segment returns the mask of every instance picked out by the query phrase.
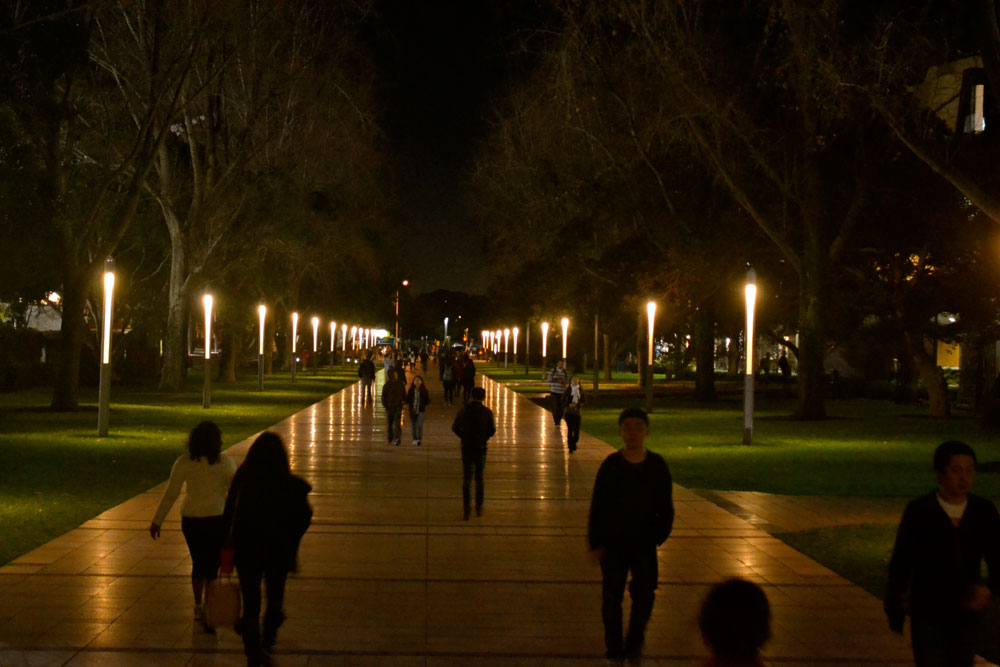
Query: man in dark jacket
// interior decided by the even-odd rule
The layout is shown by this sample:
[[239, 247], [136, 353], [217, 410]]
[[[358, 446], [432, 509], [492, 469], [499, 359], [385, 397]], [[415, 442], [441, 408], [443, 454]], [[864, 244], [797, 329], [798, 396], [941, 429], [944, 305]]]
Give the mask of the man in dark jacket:
[[973, 449], [964, 442], [947, 441], [937, 447], [933, 460], [939, 483], [938, 490], [912, 500], [905, 509], [898, 531], [889, 569], [889, 579], [884, 608], [892, 631], [902, 634], [906, 614], [911, 617], [911, 641], [916, 666], [964, 667], [974, 665], [974, 647], [980, 612], [990, 603], [991, 591], [981, 580], [981, 565], [984, 558], [989, 569], [990, 588], [1000, 572], [1000, 515], [991, 501], [969, 493], [974, 482], [976, 457]]
[[387, 440], [389, 444], [399, 446], [401, 439], [401, 421], [406, 392], [405, 377], [401, 369], [397, 372], [391, 370], [387, 372], [381, 395], [381, 402], [385, 409], [387, 418]]
[[361, 380], [362, 384], [362, 393], [363, 401], [373, 400], [373, 388], [376, 372], [375, 365], [371, 357], [371, 352], [365, 354], [365, 358], [360, 364], [358, 370], [358, 376]]
[[[602, 614], [605, 631], [606, 654], [609, 664], [640, 664], [646, 626], [652, 611], [658, 580], [657, 548], [668, 538], [673, 524], [672, 481], [669, 469], [663, 457], [645, 448], [644, 441], [649, 432], [648, 415], [640, 408], [628, 408], [619, 415], [619, 429], [626, 447], [606, 457], [598, 471], [593, 491], [588, 530], [588, 540], [593, 558], [600, 563], [602, 574]], [[627, 576], [631, 570], [632, 578], [629, 588], [632, 603], [628, 633], [623, 641], [622, 605]]]
[[451, 429], [461, 440], [461, 447], [463, 466], [463, 497], [464, 519], [468, 520], [471, 512], [470, 495], [470, 486], [474, 475], [476, 484], [476, 515], [481, 517], [484, 500], [484, 480], [483, 475], [487, 450], [487, 442], [496, 432], [493, 412], [482, 403], [485, 398], [485, 390], [481, 387], [476, 387], [471, 390], [471, 400], [458, 412]]

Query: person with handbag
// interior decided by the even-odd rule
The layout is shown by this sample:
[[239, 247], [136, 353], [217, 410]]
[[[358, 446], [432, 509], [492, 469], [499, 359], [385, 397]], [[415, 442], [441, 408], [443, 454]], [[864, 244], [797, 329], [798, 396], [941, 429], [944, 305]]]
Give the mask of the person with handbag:
[[413, 444], [417, 446], [421, 445], [426, 406], [431, 402], [429, 393], [423, 381], [422, 375], [415, 375], [406, 395], [405, 404], [408, 406], [412, 427]]
[[562, 395], [563, 415], [568, 427], [568, 448], [570, 453], [576, 452], [578, 440], [579, 441], [582, 418], [581, 410], [586, 400], [585, 394], [583, 390], [578, 376], [573, 375], [566, 389]]
[[[288, 455], [280, 436], [272, 432], [263, 432], [251, 446], [243, 462], [237, 470], [226, 499], [224, 521], [230, 529], [230, 542], [243, 598], [243, 616], [236, 629], [242, 636], [249, 667], [270, 664], [269, 654], [276, 640], [277, 631], [285, 618], [282, 607], [288, 573], [297, 570], [297, 554], [300, 541], [311, 523], [312, 511], [307, 497], [313, 487], [303, 479], [291, 473]], [[267, 589], [267, 604], [261, 629], [260, 619], [262, 579]]]
[[187, 452], [179, 457], [172, 466], [169, 483], [148, 529], [153, 540], [159, 538], [163, 521], [180, 494], [182, 487], [185, 493], [181, 508], [181, 528], [192, 559], [191, 577], [194, 600], [194, 618], [207, 633], [215, 630], [206, 622], [203, 605], [203, 595], [207, 582], [216, 578], [219, 567], [219, 557], [225, 534], [223, 519], [223, 511], [227, 492], [236, 470], [236, 464], [232, 459], [221, 452], [222, 439], [219, 427], [211, 421], [202, 421], [191, 430], [187, 442]]

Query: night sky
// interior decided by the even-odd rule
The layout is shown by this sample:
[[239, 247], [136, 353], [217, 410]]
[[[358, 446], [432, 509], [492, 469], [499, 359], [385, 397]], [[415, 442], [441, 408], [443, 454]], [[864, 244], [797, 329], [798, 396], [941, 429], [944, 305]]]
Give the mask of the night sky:
[[506, 84], [530, 68], [532, 58], [519, 51], [518, 42], [541, 23], [534, 2], [433, 1], [429, 2], [385, 0], [376, 3], [377, 15], [367, 36], [381, 79], [382, 124], [389, 138], [401, 202], [397, 214], [401, 236], [398, 240], [407, 266], [404, 271], [418, 293], [442, 288], [473, 293], [483, 293], [491, 277], [484, 272], [483, 239], [480, 222], [471, 218], [464, 203], [466, 179], [473, 166], [477, 142], [486, 137], [492, 98], [503, 93]]

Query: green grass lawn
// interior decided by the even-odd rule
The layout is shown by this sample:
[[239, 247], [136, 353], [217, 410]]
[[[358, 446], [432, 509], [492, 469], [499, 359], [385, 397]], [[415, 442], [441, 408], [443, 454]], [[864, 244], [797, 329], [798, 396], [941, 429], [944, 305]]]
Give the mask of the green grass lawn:
[[185, 392], [165, 393], [142, 387], [112, 387], [109, 437], [97, 438], [96, 388], [81, 391], [81, 412], [56, 414], [47, 409], [51, 398], [48, 389], [0, 394], [0, 564], [5, 563], [102, 512], [167, 479], [173, 460], [183, 452], [187, 433], [200, 420], [211, 419], [221, 427], [225, 447], [237, 443], [357, 380], [354, 366], [313, 374], [301, 371], [293, 385], [286, 374], [265, 378], [265, 392], [257, 392], [256, 375], [242, 377], [237, 385], [213, 385], [211, 409], [203, 409], [201, 395], [202, 376], [195, 370], [189, 376]]
[[865, 524], [859, 525], [827, 527], [820, 529], [776, 534], [778, 538], [881, 599], [885, 596], [888, 574], [888, 565], [895, 538], [897, 526], [893, 524]]

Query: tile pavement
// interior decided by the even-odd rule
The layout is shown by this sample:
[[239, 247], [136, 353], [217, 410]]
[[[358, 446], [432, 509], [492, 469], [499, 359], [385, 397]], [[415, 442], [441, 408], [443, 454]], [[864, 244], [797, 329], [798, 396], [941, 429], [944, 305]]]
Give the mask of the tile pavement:
[[[485, 516], [462, 521], [458, 446], [449, 426], [457, 408], [444, 406], [433, 365], [427, 377], [432, 394], [421, 448], [412, 445], [407, 422], [401, 447], [386, 446], [382, 406], [363, 403], [358, 384], [347, 388], [272, 427], [288, 442], [294, 469], [313, 483], [314, 523], [302, 544], [300, 573], [290, 579], [286, 602], [288, 618], [279, 635], [275, 663], [280, 666], [502, 667], [599, 665], [602, 652], [599, 573], [585, 552], [585, 525], [594, 474], [609, 445], [584, 434], [578, 451], [570, 457], [549, 413], [487, 378], [481, 379], [499, 426], [487, 459]], [[0, 666], [243, 665], [239, 638], [226, 628], [212, 636], [199, 633], [191, 618], [189, 564], [176, 506], [164, 523], [162, 539], [153, 543], [146, 529], [164, 487], [159, 485], [0, 568]], [[677, 519], [673, 535], [659, 552], [661, 583], [647, 641], [648, 666], [694, 665], [705, 653], [696, 632], [695, 613], [708, 586], [726, 576], [742, 576], [762, 584], [774, 608], [773, 638], [765, 653], [770, 664], [786, 666], [909, 665], [907, 643], [887, 631], [878, 600], [776, 539], [756, 525], [683, 488], [676, 487]], [[228, 451], [239, 459], [249, 445], [248, 439]]]

